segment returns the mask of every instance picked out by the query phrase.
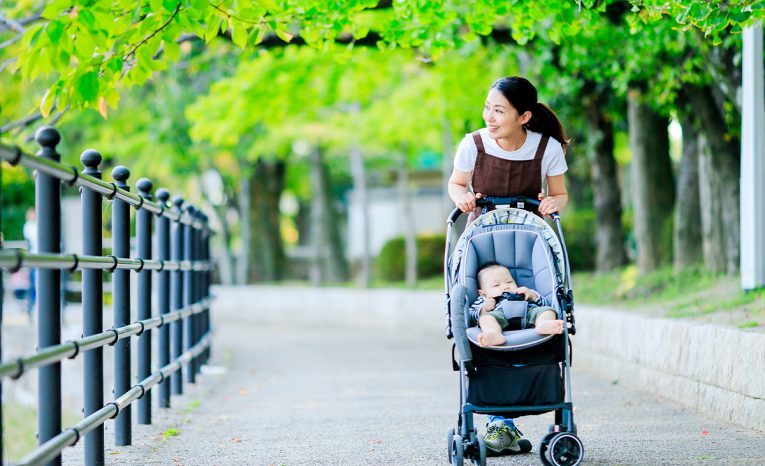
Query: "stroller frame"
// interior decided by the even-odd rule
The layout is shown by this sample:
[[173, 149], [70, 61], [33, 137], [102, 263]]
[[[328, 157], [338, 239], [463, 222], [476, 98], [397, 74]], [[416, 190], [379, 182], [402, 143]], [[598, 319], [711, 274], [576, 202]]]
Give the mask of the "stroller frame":
[[[560, 255], [566, 272], [562, 278], [559, 270], [554, 294], [559, 318], [565, 320], [561, 337], [564, 355], [561, 375], [565, 389], [563, 402], [535, 405], [490, 406], [468, 402], [468, 389], [471, 377], [476, 372], [465, 330], [469, 325], [469, 316], [463, 311], [470, 305], [464, 285], [457, 283], [450, 288], [455, 278], [449, 262], [452, 257], [452, 232], [455, 223], [462, 213], [458, 208], [452, 211], [447, 222], [444, 269], [447, 323], [447, 338], [455, 338], [453, 349], [453, 369], [460, 372], [460, 409], [456, 428], [450, 428], [447, 435], [449, 461], [452, 465], [461, 466], [466, 458], [479, 465], [486, 465], [487, 449], [484, 438], [478, 434], [473, 418], [473, 414], [503, 414], [518, 413], [523, 415], [540, 414], [554, 410], [554, 424], [550, 425], [548, 433], [541, 439], [538, 450], [539, 458], [544, 465], [575, 466], [580, 464], [584, 455], [584, 450], [581, 442], [576, 435], [571, 394], [570, 368], [571, 362], [569, 335], [575, 334], [576, 330], [573, 312], [574, 307], [570, 276], [570, 268], [559, 213], [553, 213], [552, 218], [557, 228], [557, 238], [561, 247]], [[477, 200], [477, 204], [483, 208], [482, 214], [486, 213], [489, 207], [505, 205], [522, 209], [540, 204], [537, 199], [516, 196], [507, 198], [487, 197]], [[538, 335], [538, 340], [529, 346], [534, 346], [551, 338]], [[455, 348], [460, 357], [454, 359]]]

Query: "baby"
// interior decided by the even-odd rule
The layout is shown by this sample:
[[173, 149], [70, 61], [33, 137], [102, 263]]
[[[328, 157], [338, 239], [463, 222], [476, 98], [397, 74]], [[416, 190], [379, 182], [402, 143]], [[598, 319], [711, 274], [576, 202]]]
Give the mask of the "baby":
[[530, 304], [527, 307], [527, 328], [534, 328], [537, 333], [546, 335], [563, 333], [563, 321], [558, 319], [556, 311], [550, 307], [549, 302], [535, 291], [525, 287], [518, 287], [508, 268], [496, 263], [488, 263], [477, 274], [479, 298], [472, 304], [470, 311], [471, 323], [477, 322], [482, 331], [478, 337], [481, 347], [501, 345], [506, 341], [502, 331], [508, 327], [508, 323], [501, 309], [494, 310], [498, 299], [505, 291], [523, 295]]

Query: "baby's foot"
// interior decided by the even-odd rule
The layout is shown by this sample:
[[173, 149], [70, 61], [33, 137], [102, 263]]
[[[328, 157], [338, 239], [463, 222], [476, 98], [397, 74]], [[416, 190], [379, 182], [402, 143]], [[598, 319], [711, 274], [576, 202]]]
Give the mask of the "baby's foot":
[[505, 343], [505, 338], [503, 334], [499, 333], [493, 333], [483, 332], [477, 336], [481, 347], [491, 346], [495, 346], [500, 345]]
[[560, 334], [563, 332], [563, 320], [543, 320], [537, 322], [535, 326], [535, 331], [538, 333], [543, 335]]

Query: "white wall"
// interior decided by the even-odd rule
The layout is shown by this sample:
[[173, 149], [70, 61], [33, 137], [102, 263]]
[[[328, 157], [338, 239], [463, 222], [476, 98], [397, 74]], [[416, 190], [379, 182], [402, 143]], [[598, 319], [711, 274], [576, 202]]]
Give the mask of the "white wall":
[[[405, 225], [401, 216], [399, 200], [395, 188], [377, 188], [368, 190], [368, 195], [370, 230], [370, 252], [373, 256], [377, 255], [385, 243], [391, 238], [404, 235]], [[414, 214], [414, 227], [418, 233], [446, 233], [446, 218], [451, 211], [452, 205], [444, 205], [444, 200], [440, 190], [421, 190], [411, 193], [412, 207]], [[356, 192], [352, 190], [348, 197], [349, 204], [348, 215], [348, 257], [352, 259], [361, 258], [363, 246], [363, 211]]]

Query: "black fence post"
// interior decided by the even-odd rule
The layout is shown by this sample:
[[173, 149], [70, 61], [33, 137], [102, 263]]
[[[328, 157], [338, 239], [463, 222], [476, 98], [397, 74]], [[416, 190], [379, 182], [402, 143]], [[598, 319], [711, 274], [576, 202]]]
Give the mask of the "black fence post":
[[[202, 254], [202, 245], [201, 243], [203, 230], [195, 228], [194, 233], [194, 257], [196, 261], [201, 261], [203, 257]], [[194, 299], [197, 303], [201, 301], [203, 297], [202, 288], [202, 278], [204, 271], [197, 271], [193, 273], [195, 277], [194, 284]], [[195, 316], [194, 328], [195, 338], [195, 344], [200, 341], [203, 333], [203, 328], [202, 321], [204, 317], [204, 311]], [[203, 361], [203, 354], [199, 354], [194, 360], [194, 367], [197, 374], [201, 373], [201, 368]], [[196, 211], [196, 218], [201, 224], [203, 215], [201, 211]]]
[[[82, 280], [83, 337], [103, 332], [103, 270], [82, 269]], [[88, 255], [101, 256], [103, 252], [102, 243], [102, 194], [91, 189], [81, 188], [82, 223], [83, 227], [83, 254]], [[84, 391], [84, 415], [88, 416], [103, 407], [103, 391], [104, 387], [103, 368], [103, 348], [99, 347], [83, 353], [84, 373], [83, 377]], [[105, 464], [104, 442], [104, 426], [100, 425], [85, 436], [84, 451], [85, 464], [89, 466]], [[85, 167], [82, 173], [99, 179], [103, 176], [98, 167], [103, 158], [96, 150], [85, 150], [79, 158]]]
[[[61, 253], [61, 183], [58, 178], [38, 171], [36, 179], [36, 213], [37, 219], [38, 253]], [[38, 348], [42, 349], [46, 347], [61, 344], [61, 271], [57, 269], [38, 269], [37, 274]], [[61, 363], [57, 362], [40, 368], [38, 374], [38, 444], [41, 445], [61, 432]], [[56, 146], [60, 141], [60, 134], [52, 127], [42, 127], [36, 133], [35, 137], [42, 149], [36, 154], [43, 158], [59, 162], [61, 157], [56, 151]], [[47, 465], [61, 465], [61, 455], [54, 457]]]
[[[184, 224], [183, 259], [186, 261], [193, 261], [193, 244], [194, 228], [192, 224]], [[193, 293], [193, 270], [188, 270], [184, 272], [184, 300], [185, 306], [189, 307], [194, 304]], [[185, 350], [188, 350], [194, 346], [193, 324], [195, 316], [193, 315], [185, 319], [184, 323], [185, 343]], [[195, 383], [196, 379], [193, 362], [192, 361], [187, 369], [186, 376], [188, 383]], [[191, 219], [193, 220], [195, 212], [195, 208], [190, 205], [186, 205], [186, 211]]]
[[[113, 255], [118, 258], [130, 258], [130, 205], [126, 202], [116, 198], [112, 202], [112, 215]], [[130, 310], [130, 270], [122, 269], [114, 270], [113, 288], [114, 329], [131, 323]], [[116, 342], [114, 350], [114, 395], [117, 399], [131, 388], [131, 339], [126, 338]], [[115, 445], [120, 446], [130, 445], [132, 441], [131, 422], [131, 406], [127, 405], [119, 412], [115, 420]], [[118, 188], [125, 190], [130, 190], [126, 182], [130, 175], [129, 170], [123, 166], [117, 166], [112, 171], [112, 176]]]
[[[139, 209], [136, 213], [136, 229], [138, 258], [146, 260], [152, 260], [152, 213], [146, 209]], [[138, 320], [150, 319], [152, 315], [151, 303], [152, 299], [152, 270], [141, 270], [138, 275], [138, 292], [137, 315]], [[151, 375], [152, 345], [152, 339], [151, 330], [146, 330], [138, 337], [138, 351], [137, 370], [138, 382], [142, 381]], [[137, 402], [137, 415], [139, 424], [151, 424], [151, 391], [146, 391]], [[152, 200], [151, 191], [153, 186], [150, 180], [146, 178], [141, 178], [136, 185], [142, 197], [148, 201]]]
[[[170, 219], [160, 214], [157, 219], [156, 233], [157, 237], [157, 258], [161, 261], [168, 261], [170, 257]], [[157, 301], [158, 315], [163, 315], [170, 312], [170, 271], [160, 270], [157, 279], [158, 294]], [[158, 366], [161, 368], [170, 363], [170, 324], [164, 324], [159, 328], [158, 349]], [[170, 408], [171, 392], [170, 378], [162, 381], [159, 387], [159, 407]], [[166, 189], [158, 189], [155, 196], [164, 209], [167, 206], [170, 195]]]
[[[206, 262], [211, 262], [210, 245], [211, 232], [208, 225], [209, 220], [207, 216], [203, 214], [203, 218], [205, 223], [205, 229], [203, 233], [204, 238], [203, 243], [203, 257]], [[211, 297], [210, 287], [212, 282], [212, 269], [208, 269], [204, 274], [203, 297], [209, 300]], [[211, 328], [210, 317], [210, 309], [208, 304], [208, 306], [204, 313], [204, 332], [205, 334], [209, 332]], [[209, 346], [204, 353], [205, 364], [210, 359], [211, 349]]]
[[[171, 243], [171, 260], [179, 262], [183, 260], [184, 229], [184, 224], [179, 221], [175, 222]], [[172, 272], [171, 281], [172, 309], [175, 311], [183, 308], [183, 272], [179, 270]], [[183, 320], [179, 319], [174, 322], [172, 336], [173, 358], [179, 357], [183, 352]], [[183, 394], [182, 368], [181, 368], [172, 374], [172, 386], [174, 394]], [[181, 216], [183, 212], [182, 208], [184, 201], [180, 196], [175, 196], [172, 201], [175, 206], [175, 211]]]
[[[202, 259], [201, 242], [201, 230], [195, 227], [194, 232], [193, 255], [195, 261], [199, 261]], [[202, 271], [195, 271], [194, 275], [193, 298], [196, 303], [202, 302], [201, 285]], [[194, 340], [195, 344], [200, 341], [202, 334], [202, 327], [203, 311], [195, 316], [194, 325]], [[197, 374], [201, 373], [202, 359], [201, 353], [194, 360], [194, 369]], [[202, 221], [202, 212], [197, 210], [195, 217], [201, 224]]]

